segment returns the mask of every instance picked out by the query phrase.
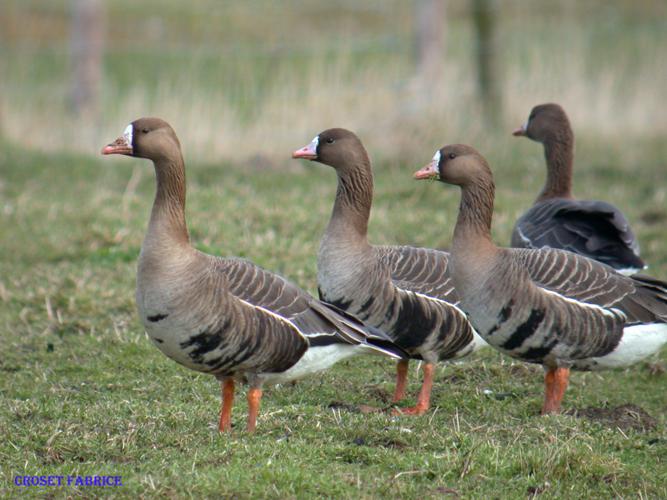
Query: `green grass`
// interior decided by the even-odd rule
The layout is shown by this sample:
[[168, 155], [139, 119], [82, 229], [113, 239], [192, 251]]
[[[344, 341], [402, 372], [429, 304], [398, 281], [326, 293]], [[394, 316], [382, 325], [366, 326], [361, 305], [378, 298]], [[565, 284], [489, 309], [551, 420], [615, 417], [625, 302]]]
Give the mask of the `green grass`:
[[[37, 154], [3, 143], [0, 155], [0, 241], [0, 430], [0, 496], [91, 496], [96, 490], [70, 487], [21, 489], [13, 485], [15, 475], [122, 475], [123, 487], [102, 491], [120, 497], [229, 497], [242, 498], [367, 497], [414, 497], [517, 498], [539, 494], [545, 498], [665, 497], [667, 493], [667, 376], [651, 368], [667, 360], [667, 354], [623, 372], [574, 373], [564, 404], [567, 409], [635, 404], [654, 418], [655, 426], [644, 430], [573, 416], [538, 417], [543, 391], [541, 369], [513, 362], [492, 351], [438, 369], [432, 410], [422, 418], [398, 418], [383, 414], [363, 415], [348, 409], [358, 404], [386, 405], [393, 386], [394, 363], [375, 357], [351, 359], [320, 375], [292, 385], [266, 389], [256, 435], [246, 435], [244, 391], [239, 391], [232, 435], [218, 435], [219, 388], [213, 377], [193, 373], [171, 362], [149, 343], [136, 316], [133, 298], [135, 265], [154, 191], [152, 167], [144, 160]], [[335, 173], [325, 166], [289, 161], [288, 150], [277, 156], [275, 169], [258, 169], [246, 164], [189, 164], [188, 216], [194, 245], [214, 254], [245, 256], [315, 292], [316, 246], [328, 218], [335, 189]], [[664, 246], [665, 203], [664, 170], [665, 145], [644, 140], [630, 151], [584, 139], [579, 145], [578, 193], [617, 202], [633, 221], [654, 275], [667, 277], [667, 251]], [[427, 154], [414, 165], [388, 163], [376, 165], [376, 195], [369, 235], [374, 242], [448, 246], [458, 203], [458, 191], [440, 184], [412, 182], [411, 172], [431, 157]], [[497, 175], [498, 195], [494, 232], [499, 241], [506, 241], [515, 216], [530, 203], [543, 178], [541, 152], [536, 144], [508, 139], [509, 146], [488, 154]], [[419, 379], [412, 367], [410, 392], [416, 394]]]

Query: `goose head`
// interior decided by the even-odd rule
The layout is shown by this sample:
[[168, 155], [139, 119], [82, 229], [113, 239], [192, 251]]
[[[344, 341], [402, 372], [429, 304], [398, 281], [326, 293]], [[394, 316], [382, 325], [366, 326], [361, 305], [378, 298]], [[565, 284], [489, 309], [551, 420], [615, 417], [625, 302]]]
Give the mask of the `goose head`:
[[180, 151], [180, 144], [174, 131], [168, 123], [160, 118], [144, 117], [134, 121], [126, 127], [122, 135], [113, 142], [103, 147], [101, 152], [103, 155], [118, 154], [156, 160], [160, 160], [173, 155], [173, 151]]
[[430, 163], [414, 173], [414, 178], [419, 180], [426, 179], [432, 179], [459, 186], [465, 186], [475, 181], [480, 178], [486, 178], [491, 176], [491, 172], [487, 162], [475, 149], [470, 146], [459, 144], [448, 145], [436, 151]]
[[537, 142], [544, 142], [549, 140], [558, 136], [560, 131], [569, 130], [570, 126], [567, 116], [560, 105], [553, 103], [547, 103], [536, 106], [532, 109], [528, 119], [525, 124], [513, 131], [513, 136], [525, 136]]
[[291, 157], [299, 159], [306, 159], [318, 162], [333, 167], [340, 175], [354, 168], [361, 163], [367, 164], [369, 160], [365, 149], [359, 138], [351, 131], [341, 128], [333, 128], [323, 131], [318, 135], [307, 145], [293, 152]]

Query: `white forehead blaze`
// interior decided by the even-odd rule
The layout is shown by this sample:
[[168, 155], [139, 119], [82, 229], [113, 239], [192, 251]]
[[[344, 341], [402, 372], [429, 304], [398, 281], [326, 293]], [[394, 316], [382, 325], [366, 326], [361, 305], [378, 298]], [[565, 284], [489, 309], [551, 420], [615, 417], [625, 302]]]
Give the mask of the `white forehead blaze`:
[[133, 146], [133, 125], [129, 124], [125, 129], [123, 133], [123, 137], [124, 137], [128, 145], [131, 147]]
[[432, 162], [435, 165], [434, 169], [439, 175], [439, 165], [441, 157], [441, 154], [440, 150], [437, 150], [433, 157]]
[[319, 135], [314, 137], [309, 146], [311, 147], [314, 152], [317, 152], [317, 148], [319, 144]]

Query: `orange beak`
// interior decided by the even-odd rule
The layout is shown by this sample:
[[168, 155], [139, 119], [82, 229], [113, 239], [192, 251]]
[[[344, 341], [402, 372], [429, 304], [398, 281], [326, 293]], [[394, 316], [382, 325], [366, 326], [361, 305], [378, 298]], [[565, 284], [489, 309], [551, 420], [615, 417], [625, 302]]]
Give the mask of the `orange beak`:
[[133, 153], [133, 149], [131, 145], [129, 145], [125, 136], [120, 136], [122, 137], [117, 138], [114, 142], [107, 145], [102, 148], [101, 154], [105, 155], [116, 154], [122, 154], [131, 156]]
[[428, 164], [414, 173], [413, 176], [416, 180], [431, 179], [439, 177], [439, 167], [437, 161], [433, 160]]
[[514, 136], [525, 136], [526, 134], [526, 130], [524, 126], [521, 126], [513, 131], [512, 134]]
[[309, 144], [297, 150], [292, 153], [292, 158], [297, 159], [317, 160], [317, 154], [316, 149], [317, 145], [314, 141]]

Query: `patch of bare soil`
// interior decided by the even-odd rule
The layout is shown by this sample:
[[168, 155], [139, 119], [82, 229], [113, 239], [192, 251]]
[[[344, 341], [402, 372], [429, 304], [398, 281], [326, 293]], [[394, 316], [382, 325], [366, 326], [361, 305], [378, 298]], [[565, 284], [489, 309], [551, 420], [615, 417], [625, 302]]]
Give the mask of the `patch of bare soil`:
[[340, 410], [347, 411], [353, 413], [359, 413], [360, 411], [359, 407], [356, 405], [341, 402], [337, 401], [332, 401], [328, 406], [329, 409], [336, 410]]
[[649, 372], [649, 374], [656, 377], [664, 375], [667, 371], [667, 367], [664, 362], [660, 361], [650, 363], [646, 363], [645, 367]]
[[648, 210], [640, 215], [640, 220], [645, 223], [649, 225], [656, 225], [661, 223], [667, 219], [667, 213], [661, 210]]
[[567, 413], [576, 417], [583, 418], [587, 418], [613, 428], [618, 428], [623, 431], [630, 430], [643, 431], [643, 432], [655, 430], [657, 425], [656, 420], [640, 407], [632, 404], [627, 404], [612, 408], [597, 408], [593, 407], [571, 410]]
[[543, 371], [539, 367], [535, 365], [531, 365], [523, 363], [516, 363], [511, 365], [507, 369], [514, 379], [517, 378], [523, 378], [528, 381], [532, 381], [536, 379], [536, 377], [543, 377]]
[[376, 399], [380, 401], [385, 404], [389, 404], [392, 399], [393, 394], [380, 387], [376, 386], [372, 386], [365, 389], [365, 394], [370, 398]]
[[390, 409], [387, 407], [378, 407], [364, 404], [356, 405], [344, 403], [342, 402], [334, 401], [328, 404], [328, 408], [334, 410], [342, 411], [346, 411], [352, 413], [363, 413], [361, 414], [378, 413], [386, 412]]

